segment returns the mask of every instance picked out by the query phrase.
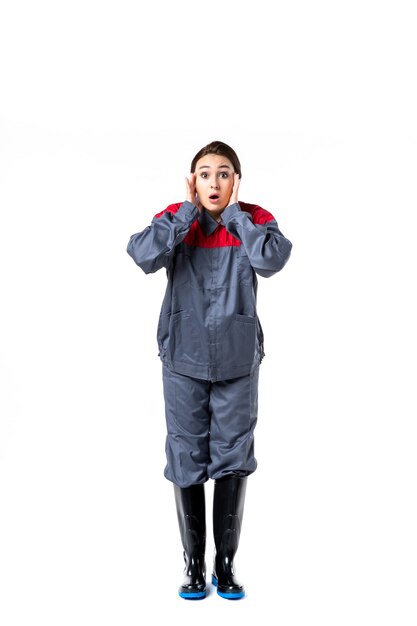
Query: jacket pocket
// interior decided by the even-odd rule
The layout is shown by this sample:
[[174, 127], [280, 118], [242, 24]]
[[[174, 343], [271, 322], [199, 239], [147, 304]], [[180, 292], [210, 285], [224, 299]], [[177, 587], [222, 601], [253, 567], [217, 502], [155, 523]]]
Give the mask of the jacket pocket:
[[166, 349], [169, 333], [169, 326], [170, 314], [160, 313], [157, 331], [157, 340], [159, 351], [159, 356], [165, 359], [166, 353]]
[[257, 331], [256, 318], [249, 316], [239, 314], [235, 314], [225, 332], [223, 344], [222, 359], [224, 364], [239, 366], [250, 365], [253, 363], [256, 345], [256, 335]]
[[169, 323], [169, 335], [167, 345], [167, 356], [170, 362], [177, 362], [186, 363], [192, 365], [198, 364], [202, 361], [200, 357], [201, 349], [199, 335], [196, 331], [194, 321], [188, 312], [184, 310], [171, 315]]

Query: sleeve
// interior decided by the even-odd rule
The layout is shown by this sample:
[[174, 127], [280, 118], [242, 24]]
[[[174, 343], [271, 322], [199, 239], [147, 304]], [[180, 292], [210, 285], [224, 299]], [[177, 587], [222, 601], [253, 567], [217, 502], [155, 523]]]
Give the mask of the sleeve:
[[239, 239], [244, 247], [253, 268], [258, 274], [264, 277], [269, 277], [281, 270], [285, 265], [291, 255], [292, 244], [281, 232], [275, 219], [271, 214], [257, 207], [259, 209], [268, 215], [268, 220], [261, 224], [253, 223], [250, 213], [241, 210], [239, 203], [235, 203], [226, 207], [222, 214], [222, 219], [228, 231], [234, 236]]
[[131, 236], [127, 248], [127, 252], [135, 262], [146, 274], [155, 272], [163, 267], [168, 267], [174, 253], [175, 247], [184, 240], [198, 214], [198, 207], [188, 201], [184, 201], [176, 212], [171, 211], [169, 207], [164, 211], [154, 217], [150, 225], [142, 231]]

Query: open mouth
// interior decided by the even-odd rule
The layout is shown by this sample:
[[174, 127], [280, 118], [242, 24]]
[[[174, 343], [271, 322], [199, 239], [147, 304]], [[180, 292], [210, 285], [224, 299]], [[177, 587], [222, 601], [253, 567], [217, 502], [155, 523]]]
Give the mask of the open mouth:
[[214, 202], [218, 201], [219, 199], [219, 195], [217, 194], [213, 194], [209, 196], [209, 199]]

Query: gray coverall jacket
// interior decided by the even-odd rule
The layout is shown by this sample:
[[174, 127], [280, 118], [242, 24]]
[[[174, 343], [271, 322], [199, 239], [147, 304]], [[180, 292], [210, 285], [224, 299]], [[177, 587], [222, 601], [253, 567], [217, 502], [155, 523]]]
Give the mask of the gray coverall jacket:
[[264, 341], [262, 329], [256, 312], [257, 280], [256, 273], [264, 277], [269, 277], [283, 268], [290, 256], [292, 244], [280, 231], [273, 215], [257, 205], [240, 202], [230, 205], [222, 212], [220, 224], [204, 208], [201, 212], [191, 201], [171, 205], [155, 216], [150, 226], [131, 236], [126, 251], [146, 274], [166, 267], [168, 283], [160, 314], [157, 335], [160, 358], [167, 367], [181, 374], [209, 381], [227, 380], [249, 374], [261, 361], [264, 355]]

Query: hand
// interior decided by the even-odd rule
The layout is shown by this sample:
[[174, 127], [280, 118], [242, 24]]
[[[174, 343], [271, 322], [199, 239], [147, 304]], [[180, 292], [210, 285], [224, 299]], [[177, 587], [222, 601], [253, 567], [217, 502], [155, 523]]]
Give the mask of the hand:
[[190, 174], [190, 179], [186, 178], [185, 177], [186, 189], [186, 200], [190, 202], [195, 205], [196, 205], [197, 201], [196, 190], [195, 179], [196, 181], [196, 175], [193, 173]]
[[195, 172], [190, 174], [190, 179], [185, 178], [186, 186], [186, 200], [190, 201], [192, 204], [196, 205], [199, 210], [201, 211], [203, 207], [196, 192], [196, 176]]
[[238, 191], [240, 184], [240, 179], [238, 174], [234, 172], [234, 183], [231, 195], [229, 201], [229, 205], [233, 204], [238, 202]]

